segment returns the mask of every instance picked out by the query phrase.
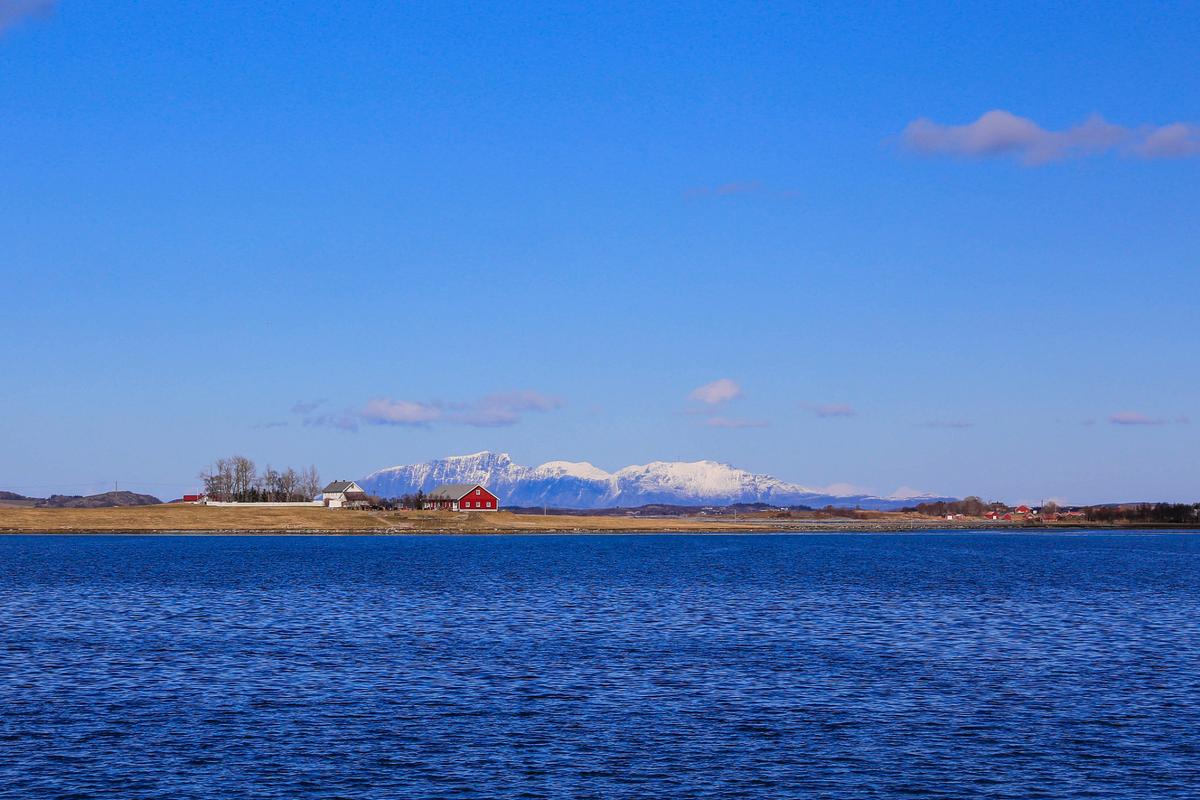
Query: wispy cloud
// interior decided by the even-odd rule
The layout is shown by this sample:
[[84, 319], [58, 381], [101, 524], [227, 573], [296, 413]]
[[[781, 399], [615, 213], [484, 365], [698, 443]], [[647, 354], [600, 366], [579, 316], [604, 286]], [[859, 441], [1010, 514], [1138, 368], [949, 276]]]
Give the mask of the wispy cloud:
[[53, 10], [56, 4], [55, 0], [0, 0], [0, 33], [17, 24], [24, 19], [33, 16], [48, 16]]
[[702, 405], [686, 409], [681, 413], [704, 417], [700, 423], [706, 427], [732, 429], [764, 428], [770, 426], [766, 420], [726, 416], [719, 413], [728, 403], [743, 396], [742, 387], [735, 381], [729, 378], [720, 378], [697, 388], [688, 394], [688, 398]]
[[1147, 158], [1181, 158], [1200, 155], [1200, 125], [1177, 122], [1144, 131], [1140, 140], [1133, 147], [1133, 151], [1136, 155]]
[[714, 199], [718, 200], [746, 196], [756, 196], [779, 200], [794, 200], [802, 197], [802, 193], [794, 189], [787, 189], [769, 186], [759, 181], [753, 180], [733, 181], [719, 184], [696, 186], [683, 191], [684, 198], [691, 200]]
[[285, 421], [270, 421], [268, 422], [258, 423], [252, 426], [252, 429], [259, 430], [265, 430], [286, 427], [290, 424]]
[[292, 406], [290, 413], [302, 415], [310, 414], [326, 402], [325, 398], [308, 401], [299, 401]]
[[534, 391], [526, 390], [489, 395], [475, 404], [455, 409], [445, 417], [447, 422], [479, 427], [496, 427], [517, 424], [526, 413], [546, 413], [560, 408], [565, 404], [560, 398], [543, 395]]
[[689, 198], [722, 197], [759, 193], [763, 191], [763, 185], [757, 181], [734, 181], [712, 186], [697, 186], [686, 191], [685, 196]]
[[965, 429], [974, 427], [974, 423], [966, 420], [948, 419], [939, 419], [926, 422], [921, 426], [933, 429]]
[[[324, 398], [310, 401], [298, 401], [290, 408], [290, 413], [300, 418], [299, 423], [305, 427], [327, 427], [349, 432], [358, 431], [359, 420], [356, 414], [346, 411], [320, 410], [328, 402]], [[264, 427], [276, 427], [288, 423], [269, 423]]]
[[1007, 156], [1027, 165], [1036, 165], [1065, 159], [1100, 155], [1112, 152], [1139, 158], [1182, 158], [1200, 155], [1200, 124], [1177, 122], [1159, 126], [1143, 125], [1132, 128], [1108, 122], [1099, 115], [1093, 115], [1077, 125], [1061, 130], [1048, 130], [1032, 120], [1004, 110], [993, 110], [985, 113], [975, 121], [965, 125], [945, 125], [923, 117], [910, 122], [901, 134], [901, 144], [910, 151], [922, 155], [983, 159]]
[[441, 419], [443, 414], [443, 408], [440, 404], [415, 401], [376, 398], [369, 401], [362, 410], [361, 415], [366, 421], [377, 424], [424, 426]]
[[855, 417], [857, 412], [852, 406], [842, 403], [824, 403], [826, 404], [806, 405], [805, 408], [820, 418]]
[[348, 432], [356, 432], [359, 427], [359, 420], [356, 414], [348, 412], [329, 412], [303, 417], [302, 424], [307, 427], [329, 427]]
[[[1159, 426], [1168, 424], [1170, 420], [1160, 417], [1155, 417], [1136, 411], [1129, 410], [1112, 414], [1108, 419], [1111, 424], [1125, 426]], [[1177, 424], [1189, 424], [1190, 420], [1184, 416], [1180, 416], [1173, 421]]]
[[720, 405], [743, 395], [741, 386], [734, 380], [727, 378], [722, 378], [694, 389], [689, 395], [690, 399], [695, 400], [710, 406]]
[[763, 428], [770, 426], [768, 422], [764, 420], [734, 418], [730, 418], [721, 416], [712, 416], [705, 419], [704, 424], [709, 427], [732, 429]]
[[560, 398], [552, 397], [528, 390], [489, 395], [475, 402], [418, 401], [375, 398], [368, 402], [358, 415], [364, 422], [371, 424], [422, 427], [438, 424], [466, 425], [476, 427], [500, 427], [518, 424], [526, 414], [550, 412], [565, 405]]

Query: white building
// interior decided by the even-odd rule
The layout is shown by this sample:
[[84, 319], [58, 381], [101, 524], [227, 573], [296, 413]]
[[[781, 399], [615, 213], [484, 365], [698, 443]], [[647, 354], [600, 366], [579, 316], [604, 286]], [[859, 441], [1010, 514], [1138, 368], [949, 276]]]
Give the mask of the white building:
[[330, 508], [341, 508], [364, 502], [368, 499], [366, 493], [355, 481], [333, 481], [323, 489], [322, 496], [324, 506]]

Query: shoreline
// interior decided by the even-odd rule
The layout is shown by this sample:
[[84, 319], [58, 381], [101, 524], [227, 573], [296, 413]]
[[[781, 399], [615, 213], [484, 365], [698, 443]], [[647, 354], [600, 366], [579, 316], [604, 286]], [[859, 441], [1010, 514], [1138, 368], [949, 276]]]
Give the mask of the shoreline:
[[0, 529], [0, 537], [37, 536], [87, 537], [106, 536], [133, 537], [361, 537], [392, 538], [417, 537], [597, 536], [629, 537], [652, 536], [798, 536], [941, 534], [998, 534], [1021, 535], [1046, 534], [1111, 534], [1130, 533], [1159, 534], [1200, 534], [1200, 528], [1181, 526], [1099, 526], [980, 528], [894, 527], [868, 528], [860, 526], [832, 527], [824, 529], [802, 528], [660, 529], [605, 530], [601, 529], [563, 529], [471, 531], [426, 529], [401, 531], [388, 529], [361, 530], [315, 529], [242, 530], [172, 530], [168, 529], [112, 530], [32, 530]]
[[0, 507], [0, 535], [28, 534], [219, 535], [428, 535], [611, 534], [616, 535], [737, 533], [780, 534], [947, 532], [1050, 532], [1139, 530], [1146, 531], [1198, 531], [1197, 527], [1178, 524], [1137, 524], [1068, 522], [1033, 524], [976, 519], [946, 520], [902, 512], [879, 512], [867, 517], [784, 516], [769, 513], [732, 516], [678, 516], [648, 517], [605, 515], [544, 515], [478, 511], [464, 512], [333, 510], [321, 508], [242, 508], [167, 504], [148, 506], [84, 509]]

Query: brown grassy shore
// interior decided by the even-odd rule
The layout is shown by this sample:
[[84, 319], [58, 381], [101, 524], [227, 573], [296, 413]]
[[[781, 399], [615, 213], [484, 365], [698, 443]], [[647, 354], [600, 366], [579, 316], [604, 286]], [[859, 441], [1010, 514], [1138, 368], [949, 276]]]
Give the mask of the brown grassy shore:
[[706, 517], [702, 516], [668, 517], [523, 515], [506, 512], [399, 512], [332, 510], [321, 508], [236, 508], [172, 504], [141, 507], [74, 509], [0, 507], [0, 533], [220, 533], [239, 534], [290, 533], [336, 534], [597, 532], [846, 531], [888, 531], [979, 528], [1010, 529], [1024, 527], [978, 520], [949, 521], [912, 514], [891, 513], [863, 514], [856, 518], [824, 517], [770, 513], [735, 516]]
[[203, 533], [421, 533], [425, 532], [470, 533], [533, 532], [541, 531], [744, 530], [751, 525], [695, 519], [634, 519], [619, 517], [576, 517], [519, 515], [506, 512], [398, 512], [335, 510], [320, 508], [236, 508], [173, 504], [165, 505], [100, 509], [0, 508], [0, 532], [12, 533], [107, 532], [149, 533], [156, 532]]

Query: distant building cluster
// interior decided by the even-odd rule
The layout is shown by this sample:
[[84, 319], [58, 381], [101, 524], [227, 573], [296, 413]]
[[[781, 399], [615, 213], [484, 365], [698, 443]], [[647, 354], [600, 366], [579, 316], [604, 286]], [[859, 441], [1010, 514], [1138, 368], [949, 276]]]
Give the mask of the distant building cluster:
[[240, 457], [217, 460], [216, 465], [201, 474], [205, 487], [205, 492], [186, 494], [181, 498], [184, 503], [219, 506], [319, 506], [331, 509], [404, 508], [440, 511], [498, 511], [500, 506], [499, 498], [482, 484], [442, 484], [427, 494], [422, 492], [403, 498], [400, 502], [372, 497], [354, 480], [334, 480], [318, 491], [315, 467], [304, 473], [305, 482], [292, 469], [280, 474], [270, 468], [260, 477], [252, 461]]
[[1020, 505], [1015, 508], [1009, 509], [993, 508], [984, 515], [987, 519], [995, 521], [1040, 521], [1047, 522], [1085, 518], [1086, 514], [1083, 510], [1077, 509], [1064, 510], [1056, 506], [1040, 507], [1032, 507], [1025, 505]]

